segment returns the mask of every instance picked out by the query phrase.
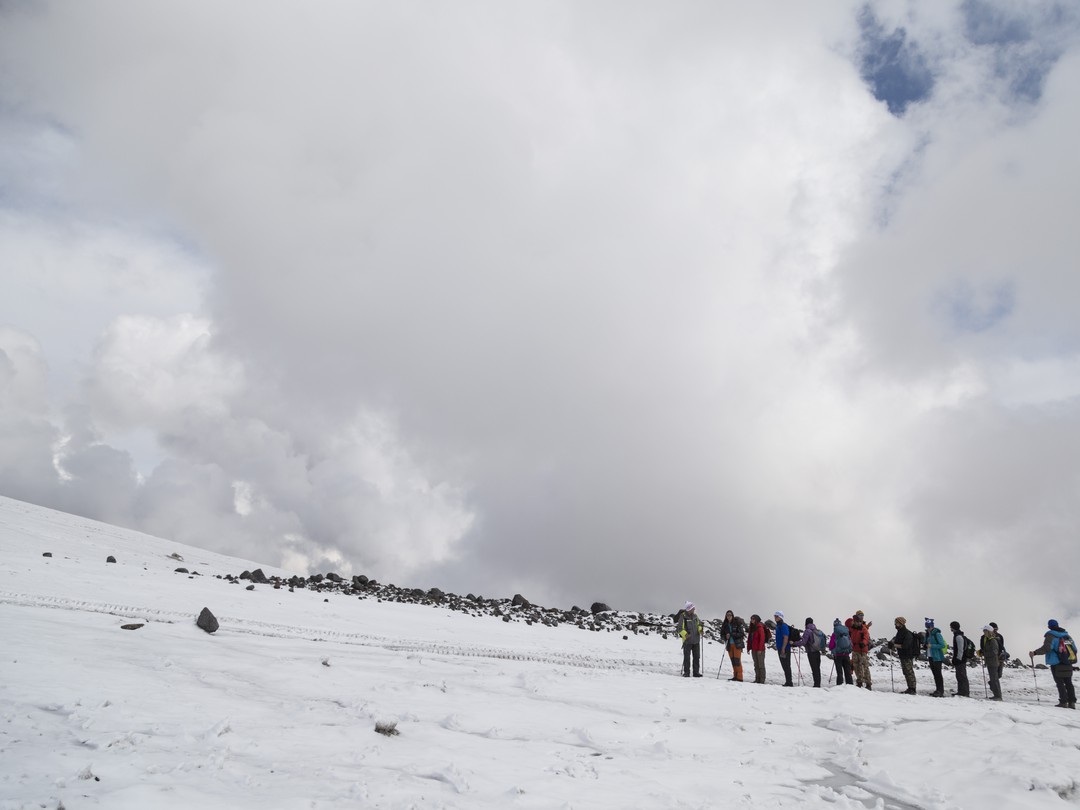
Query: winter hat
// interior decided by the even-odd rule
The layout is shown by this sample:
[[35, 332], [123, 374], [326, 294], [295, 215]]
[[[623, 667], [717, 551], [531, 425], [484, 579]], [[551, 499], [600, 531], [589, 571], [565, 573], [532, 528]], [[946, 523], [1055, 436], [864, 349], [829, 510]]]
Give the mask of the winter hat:
[[901, 616], [896, 618], [894, 621], [895, 624], [900, 625], [906, 625], [906, 618]]
[[1049, 629], [1056, 629], [1060, 626], [1056, 619], [1050, 619], [1047, 624]]
[[992, 629], [996, 631], [998, 630], [998, 624], [994, 622], [990, 622], [989, 624]]
[[860, 610], [857, 610], [854, 614], [854, 616], [865, 616], [864, 611]]
[[834, 618], [834, 626], [841, 625], [843, 624], [840, 618]]
[[784, 613], [780, 610], [778, 610], [774, 612], [774, 616], [782, 620], [784, 619]]
[[959, 622], [954, 620], [955, 621], [951, 621], [949, 626], [952, 630], [957, 631], [960, 629], [960, 624]]
[[695, 606], [693, 602], [687, 601], [684, 606], [684, 610], [688, 612], [695, 610]]
[[814, 624], [814, 622], [812, 618], [808, 617], [805, 620], [805, 626], [809, 626], [813, 624]]
[[994, 629], [992, 626], [988, 625], [984, 625], [982, 629], [983, 629], [984, 632], [988, 632], [992, 633]]
[[930, 628], [934, 627], [934, 619], [927, 617], [925, 619], [925, 627], [929, 629]]

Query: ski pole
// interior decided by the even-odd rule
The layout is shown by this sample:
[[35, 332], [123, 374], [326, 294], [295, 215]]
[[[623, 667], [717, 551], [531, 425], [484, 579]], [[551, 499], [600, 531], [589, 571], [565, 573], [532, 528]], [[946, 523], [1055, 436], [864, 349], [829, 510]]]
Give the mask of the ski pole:
[[726, 654], [726, 650], [725, 652], [722, 652], [722, 656], [719, 668], [718, 669], [717, 679], [719, 679], [722, 668]]
[[1030, 656], [1031, 660], [1031, 664], [1035, 691], [1037, 702], [1041, 702], [1041, 698], [1039, 696], [1037, 684], [1037, 680], [1034, 663], [1033, 656]]

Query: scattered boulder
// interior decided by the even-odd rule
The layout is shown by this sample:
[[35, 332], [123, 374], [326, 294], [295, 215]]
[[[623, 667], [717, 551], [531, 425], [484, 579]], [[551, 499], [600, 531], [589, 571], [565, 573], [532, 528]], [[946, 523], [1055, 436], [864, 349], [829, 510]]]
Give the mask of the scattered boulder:
[[187, 569], [183, 567], [179, 567], [173, 570], [175, 571], [173, 572], [178, 573], [187, 574], [189, 573], [188, 569]]
[[516, 607], [528, 608], [532, 607], [531, 603], [524, 597], [520, 594], [515, 594], [512, 600], [512, 605]]
[[603, 613], [612, 611], [612, 608], [606, 604], [601, 602], [594, 602], [591, 606], [591, 612], [594, 614]]
[[50, 552], [44, 552], [42, 556], [45, 557], [50, 558], [54, 555]]
[[117, 561], [115, 557], [111, 555], [109, 555], [106, 560], [107, 563], [116, 563]]
[[253, 583], [260, 584], [267, 584], [269, 580], [267, 578], [261, 568], [251, 571], [250, 578]]
[[253, 584], [251, 585], [246, 586], [246, 590], [251, 591], [252, 591], [256, 588], [255, 587]]
[[128, 624], [121, 625], [121, 629], [128, 630], [136, 630], [141, 628], [146, 625], [143, 623], [132, 623]]
[[327, 573], [325, 578], [330, 581], [335, 583], [339, 583], [343, 582], [343, 577], [334, 572]]
[[204, 607], [197, 618], [197, 626], [206, 632], [211, 634], [215, 632], [219, 629], [219, 624], [217, 619], [207, 607]]

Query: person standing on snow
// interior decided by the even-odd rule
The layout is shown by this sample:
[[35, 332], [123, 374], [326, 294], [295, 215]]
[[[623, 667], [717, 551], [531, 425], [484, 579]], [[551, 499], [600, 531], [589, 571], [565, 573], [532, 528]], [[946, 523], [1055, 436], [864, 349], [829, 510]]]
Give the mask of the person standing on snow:
[[682, 641], [683, 659], [683, 677], [691, 677], [691, 661], [693, 666], [693, 677], [701, 677], [700, 661], [701, 651], [701, 643], [704, 627], [697, 614], [694, 603], [687, 601], [683, 609], [676, 617], [676, 629]]
[[947, 646], [940, 629], [936, 628], [933, 618], [925, 618], [927, 656], [935, 682], [936, 690], [930, 695], [934, 697], [944, 697], [943, 665]]
[[998, 670], [999, 654], [998, 643], [993, 626], [985, 625], [980, 643], [981, 649], [979, 653], [984, 659], [985, 667], [989, 680], [989, 686], [991, 694], [990, 700], [1002, 701], [1002, 695]]
[[733, 676], [730, 680], [740, 683], [743, 679], [743, 670], [741, 662], [741, 657], [746, 641], [746, 626], [744, 620], [734, 615], [732, 610], [727, 610], [721, 629], [721, 640], [725, 645], [732, 664]]
[[810, 665], [813, 678], [813, 685], [816, 689], [821, 687], [821, 656], [824, 649], [824, 635], [817, 630], [812, 618], [807, 617], [805, 621], [805, 628], [799, 640], [791, 643], [791, 647], [803, 647], [807, 653], [807, 658]]
[[949, 626], [953, 633], [952, 658], [957, 684], [956, 696], [969, 697], [969, 684], [967, 670], [967, 664], [964, 659], [966, 638], [962, 632], [958, 621], [952, 621]]
[[893, 621], [897, 631], [893, 640], [889, 643], [889, 647], [897, 652], [908, 688], [903, 694], [917, 695], [916, 686], [916, 680], [914, 672], [914, 662], [918, 649], [918, 641], [914, 634], [906, 626], [906, 618], [898, 617]]
[[766, 629], [758, 614], [752, 614], [748, 628], [749, 646], [754, 667], [754, 683], [765, 684], [765, 665]]
[[1071, 638], [1066, 630], [1060, 626], [1057, 620], [1051, 619], [1047, 622], [1048, 630], [1044, 635], [1044, 641], [1041, 647], [1028, 653], [1031, 660], [1036, 655], [1045, 654], [1045, 662], [1051, 669], [1059, 694], [1059, 702], [1056, 707], [1074, 709], [1076, 705], [1075, 690], [1072, 681], [1072, 662], [1068, 660], [1062, 661], [1058, 651], [1061, 639]]
[[872, 690], [872, 682], [869, 664], [869, 653], [871, 641], [869, 631], [870, 623], [865, 622], [863, 611], [858, 610], [852, 618], [849, 626], [852, 648], [852, 662], [855, 673], [857, 687], [865, 686], [868, 690]]
[[838, 618], [834, 618], [833, 633], [828, 643], [829, 649], [833, 651], [833, 658], [838, 686], [845, 684], [853, 685], [853, 676], [851, 658], [852, 647], [849, 628]]
[[[1006, 649], [1004, 639], [998, 629], [998, 625], [994, 622], [990, 622], [989, 624], [997, 641], [999, 650], [998, 669], [998, 678], [1003, 677], [1003, 672], [1004, 666], [1008, 659], [1009, 655]], [[987, 659], [987, 666], [989, 666], [989, 659]]]
[[791, 664], [791, 627], [784, 622], [784, 612], [777, 610], [774, 615], [776, 623], [775, 638], [775, 645], [785, 677], [784, 687], [793, 687]]

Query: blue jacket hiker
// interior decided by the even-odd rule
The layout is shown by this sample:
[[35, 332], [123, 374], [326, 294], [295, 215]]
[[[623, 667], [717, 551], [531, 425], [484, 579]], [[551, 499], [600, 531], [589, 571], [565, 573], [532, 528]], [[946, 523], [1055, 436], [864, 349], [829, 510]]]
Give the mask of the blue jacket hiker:
[[775, 645], [784, 674], [785, 680], [783, 687], [793, 687], [791, 664], [791, 627], [784, 622], [784, 612], [777, 610], [773, 616], [776, 622], [775, 637]]
[[1059, 694], [1059, 702], [1056, 707], [1076, 709], [1075, 689], [1072, 680], [1072, 672], [1075, 662], [1076, 646], [1068, 632], [1053, 618], [1047, 622], [1048, 629], [1044, 636], [1044, 641], [1041, 647], [1029, 653], [1029, 657], [1033, 659], [1035, 655], [1045, 654], [1045, 662], [1051, 669]]
[[933, 618], [925, 618], [926, 639], [925, 644], [927, 652], [927, 656], [935, 682], [935, 691], [930, 695], [934, 697], [944, 697], [943, 665], [946, 657], [947, 645], [940, 629], [936, 628]]
[[836, 618], [833, 625], [833, 632], [828, 643], [828, 647], [833, 653], [833, 660], [836, 672], [837, 685], [853, 685], [853, 669], [851, 658], [852, 647], [849, 629], [840, 619]]

